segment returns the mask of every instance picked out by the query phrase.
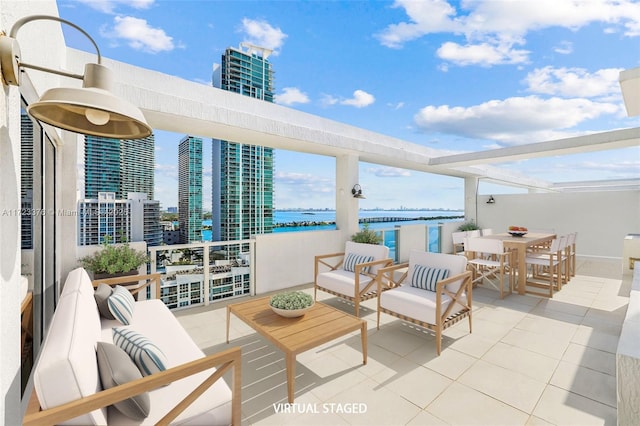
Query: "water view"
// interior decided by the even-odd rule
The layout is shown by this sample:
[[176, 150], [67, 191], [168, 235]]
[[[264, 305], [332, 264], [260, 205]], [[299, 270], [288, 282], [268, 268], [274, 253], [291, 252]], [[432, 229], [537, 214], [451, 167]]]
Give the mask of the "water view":
[[[444, 210], [362, 210], [359, 214], [361, 228], [367, 224], [372, 229], [385, 229], [383, 236], [385, 245], [389, 246], [392, 252], [395, 250], [395, 235], [392, 229], [397, 225], [421, 224], [434, 225], [443, 222], [458, 220], [464, 217], [464, 211]], [[336, 214], [334, 210], [286, 211], [275, 210], [274, 215], [274, 232], [292, 232], [326, 230], [335, 229], [335, 220]], [[438, 239], [438, 229], [434, 227], [429, 230], [430, 251], [437, 251]], [[202, 230], [202, 241], [212, 241], [212, 230]], [[212, 220], [203, 220], [203, 226], [212, 227]]]

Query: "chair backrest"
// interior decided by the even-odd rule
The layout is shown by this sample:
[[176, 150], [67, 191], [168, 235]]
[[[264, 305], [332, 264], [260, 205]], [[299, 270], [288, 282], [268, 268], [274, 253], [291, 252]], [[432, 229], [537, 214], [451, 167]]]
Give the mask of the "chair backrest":
[[563, 235], [552, 240], [551, 245], [549, 249], [549, 252], [556, 252], [562, 250], [566, 247], [567, 237]]
[[[415, 265], [422, 265], [436, 268], [449, 270], [449, 277], [460, 274], [466, 271], [467, 263], [466, 257], [454, 254], [432, 253], [416, 249], [410, 251], [409, 262], [408, 277], [412, 277]], [[450, 291], [454, 292], [458, 291], [463, 280], [459, 280], [446, 286]]]
[[[378, 260], [382, 259], [389, 258], [389, 247], [382, 245], [370, 244], [362, 243], [358, 243], [351, 241], [347, 241], [345, 245], [345, 254], [352, 253], [360, 255], [368, 256], [372, 256], [374, 260]], [[378, 269], [385, 265], [377, 265], [370, 268], [369, 272], [375, 275]]]
[[467, 231], [467, 235], [465, 235], [469, 238], [473, 238], [482, 236], [481, 235], [481, 231], [482, 230], [479, 229], [475, 230]]
[[503, 241], [499, 239], [489, 238], [465, 238], [465, 251], [474, 252], [494, 254], [500, 254], [504, 253]]
[[463, 244], [464, 240], [465, 237], [466, 239], [467, 233], [466, 231], [460, 231], [458, 232], [453, 232], [452, 235], [453, 244]]

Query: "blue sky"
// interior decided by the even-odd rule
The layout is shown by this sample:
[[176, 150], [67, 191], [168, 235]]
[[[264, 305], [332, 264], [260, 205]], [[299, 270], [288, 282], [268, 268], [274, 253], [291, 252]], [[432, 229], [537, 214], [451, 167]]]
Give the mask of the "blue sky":
[[[465, 152], [531, 143], [640, 125], [640, 120], [626, 116], [618, 82], [619, 71], [640, 66], [640, 1], [596, 0], [444, 1], [271, 1], [57, 0], [60, 16], [81, 26], [97, 41], [103, 56], [210, 86], [213, 63], [220, 63], [223, 50], [246, 41], [275, 50], [270, 59], [275, 71], [276, 102], [282, 105], [433, 148]], [[361, 163], [360, 183], [368, 199], [360, 201], [360, 208], [464, 208], [463, 180]], [[275, 208], [335, 208], [334, 159], [276, 150]], [[640, 147], [631, 148], [497, 165], [538, 178], [559, 182], [583, 180], [640, 178]], [[165, 208], [177, 205], [177, 144], [184, 135], [156, 132], [156, 196]], [[211, 141], [205, 138], [203, 159], [205, 179], [204, 210], [210, 210]], [[75, 29], [63, 27], [68, 45], [92, 52], [92, 46]], [[486, 185], [480, 191], [499, 192], [498, 188]]]

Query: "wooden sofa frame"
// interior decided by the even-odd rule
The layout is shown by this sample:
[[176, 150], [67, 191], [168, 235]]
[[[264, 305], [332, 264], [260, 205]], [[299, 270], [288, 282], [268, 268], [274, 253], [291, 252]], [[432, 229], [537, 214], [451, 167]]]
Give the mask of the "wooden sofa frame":
[[[472, 271], [467, 271], [460, 274], [438, 281], [436, 285], [436, 324], [427, 323], [384, 308], [380, 306], [380, 298], [378, 298], [377, 313], [377, 329], [380, 329], [380, 316], [381, 312], [391, 315], [400, 319], [430, 330], [434, 332], [436, 337], [436, 346], [437, 354], [441, 355], [442, 336], [441, 332], [467, 317], [469, 321], [469, 331], [472, 332]], [[407, 262], [380, 269], [376, 279], [379, 291], [399, 287], [408, 276], [409, 263]], [[462, 279], [463, 281], [456, 293], [449, 291], [445, 286]], [[442, 313], [442, 294], [446, 294], [451, 298], [451, 302], [445, 311]], [[456, 302], [465, 308], [458, 313], [450, 314]], [[461, 295], [466, 291], [466, 303], [460, 300]], [[404, 268], [403, 274], [398, 272]]]
[[[41, 409], [35, 390], [33, 391], [23, 421], [23, 426], [48, 426], [62, 422], [132, 397], [215, 367], [216, 371], [206, 378], [203, 382], [181, 401], [180, 401], [156, 424], [161, 425], [168, 425], [212, 385], [223, 377], [226, 372], [232, 369], [232, 425], [241, 425], [241, 347], [234, 347], [227, 350], [214, 354], [111, 388], [68, 403], [44, 410]], [[152, 283], [156, 283], [156, 295], [159, 299], [160, 289], [160, 274], [151, 274], [104, 279], [92, 281], [95, 288], [100, 283], [113, 285], [135, 281], [145, 281], [145, 283], [131, 286], [130, 290], [134, 295], [144, 289]]]

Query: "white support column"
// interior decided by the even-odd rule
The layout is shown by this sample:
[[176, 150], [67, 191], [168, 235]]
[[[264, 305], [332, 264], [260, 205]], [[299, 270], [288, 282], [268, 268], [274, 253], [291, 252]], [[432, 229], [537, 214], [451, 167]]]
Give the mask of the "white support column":
[[337, 229], [343, 231], [343, 238], [347, 238], [358, 231], [359, 227], [358, 222], [358, 218], [359, 200], [353, 197], [351, 191], [354, 185], [358, 183], [359, 177], [359, 158], [355, 155], [346, 155], [336, 157], [336, 223]]
[[465, 221], [474, 220], [472, 221], [477, 222], [477, 190], [479, 179], [474, 177], [466, 177], [464, 181], [464, 201]]

